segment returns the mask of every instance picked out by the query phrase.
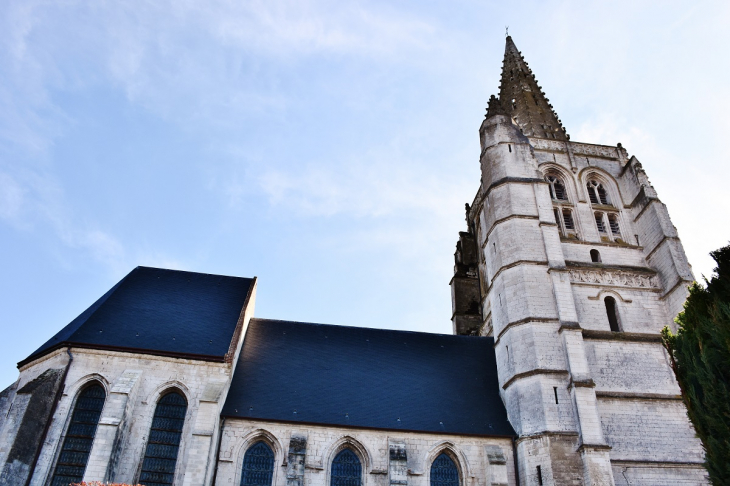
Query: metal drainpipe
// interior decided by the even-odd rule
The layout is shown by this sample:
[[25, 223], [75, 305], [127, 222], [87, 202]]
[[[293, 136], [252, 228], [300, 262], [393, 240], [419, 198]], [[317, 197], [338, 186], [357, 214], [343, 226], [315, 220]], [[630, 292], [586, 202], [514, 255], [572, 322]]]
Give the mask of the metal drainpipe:
[[64, 391], [66, 378], [70, 367], [73, 360], [73, 356], [71, 352], [71, 347], [67, 348], [67, 353], [69, 357], [69, 360], [64, 370], [63, 376], [59, 387], [54, 398], [54, 401], [48, 419], [45, 423], [39, 446], [36, 451], [30, 468], [29, 469], [29, 473], [24, 486], [29, 486], [35, 473], [35, 469], [48, 433], [54, 415], [58, 404]]
[[217, 440], [216, 451], [215, 462], [213, 466], [214, 467], [212, 479], [210, 486], [215, 486], [217, 477], [217, 471], [219, 462], [220, 454], [220, 447], [222, 440], [222, 436], [226, 417], [221, 417], [221, 420], [219, 432]]
[[513, 457], [515, 474], [516, 482], [517, 486], [520, 486], [520, 481], [518, 461], [518, 454], [516, 444], [516, 439], [514, 436], [512, 439]]

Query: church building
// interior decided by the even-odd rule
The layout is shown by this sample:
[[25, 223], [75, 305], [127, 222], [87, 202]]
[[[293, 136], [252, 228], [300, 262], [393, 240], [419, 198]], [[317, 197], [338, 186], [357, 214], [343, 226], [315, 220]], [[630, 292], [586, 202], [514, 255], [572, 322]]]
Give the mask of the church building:
[[0, 394], [0, 486], [64, 486], [84, 480], [163, 486], [308, 486], [707, 485], [703, 449], [690, 423], [659, 332], [682, 310], [693, 276], [675, 227], [637, 158], [622, 147], [573, 142], [511, 37], [507, 37], [499, 95], [489, 99], [487, 115], [479, 128], [481, 177], [473, 202], [466, 205], [467, 229], [458, 235], [451, 286], [453, 335], [361, 328], [254, 318], [257, 279], [138, 267], [18, 365], [19, 379]]

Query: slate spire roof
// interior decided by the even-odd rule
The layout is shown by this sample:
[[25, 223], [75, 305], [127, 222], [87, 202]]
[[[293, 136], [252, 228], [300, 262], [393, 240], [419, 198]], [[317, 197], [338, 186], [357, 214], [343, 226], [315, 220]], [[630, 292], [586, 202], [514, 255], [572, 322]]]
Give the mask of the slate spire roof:
[[[512, 40], [511, 36], [507, 36], [502, 71], [499, 98], [502, 107], [507, 114], [511, 116], [518, 126], [526, 136], [561, 140], [569, 139], [562, 124], [542, 90], [524, 58]], [[494, 105], [490, 101], [489, 116], [497, 114]]]

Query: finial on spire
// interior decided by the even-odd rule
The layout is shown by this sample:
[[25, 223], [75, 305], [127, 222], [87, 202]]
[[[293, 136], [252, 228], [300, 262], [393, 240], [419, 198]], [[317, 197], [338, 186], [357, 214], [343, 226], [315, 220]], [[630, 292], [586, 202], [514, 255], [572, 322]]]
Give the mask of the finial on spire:
[[505, 33], [505, 37], [509, 37], [509, 33], [508, 32], [509, 26], [504, 27], [506, 28]]

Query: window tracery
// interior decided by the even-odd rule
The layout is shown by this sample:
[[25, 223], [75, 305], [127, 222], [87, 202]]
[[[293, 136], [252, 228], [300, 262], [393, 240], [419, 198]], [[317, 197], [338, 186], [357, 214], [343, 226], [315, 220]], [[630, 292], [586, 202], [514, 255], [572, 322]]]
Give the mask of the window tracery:
[[587, 187], [589, 198], [592, 204], [599, 204], [608, 206], [611, 205], [607, 192], [602, 184], [596, 180], [588, 180]]
[[619, 216], [618, 209], [612, 209], [615, 207], [612, 203], [604, 184], [598, 180], [594, 179], [589, 179], [586, 186], [590, 202], [599, 211], [594, 211], [594, 217], [596, 228], [602, 241], [606, 241], [623, 242], [621, 228], [619, 221]]
[[51, 486], [65, 486], [72, 483], [78, 483], [82, 481], [85, 472], [96, 431], [105, 400], [105, 389], [97, 383], [87, 387], [81, 391], [75, 404], [71, 418], [51, 482]]
[[439, 455], [432, 463], [430, 474], [430, 486], [459, 486], [459, 472], [457, 467], [452, 458], [444, 452]]
[[356, 454], [349, 448], [345, 448], [338, 453], [332, 461], [331, 472], [331, 486], [361, 486], [362, 469], [360, 460]]
[[271, 486], [273, 478], [274, 462], [274, 454], [271, 448], [263, 441], [259, 441], [249, 448], [245, 453], [242, 467], [241, 486]]
[[544, 177], [549, 186], [549, 190], [552, 200], [555, 220], [562, 238], [574, 239], [578, 239], [578, 234], [573, 212], [573, 206], [569, 199], [566, 185], [560, 176], [555, 174], [550, 173]]
[[181, 393], [175, 390], [167, 393], [160, 398], [155, 409], [140, 475], [138, 482], [147, 486], [167, 486], [173, 484], [176, 464], [185, 416], [187, 411], [187, 401]]

